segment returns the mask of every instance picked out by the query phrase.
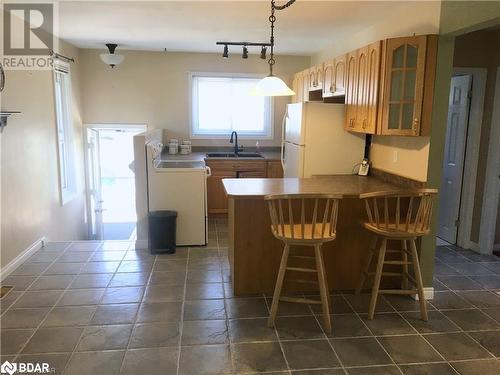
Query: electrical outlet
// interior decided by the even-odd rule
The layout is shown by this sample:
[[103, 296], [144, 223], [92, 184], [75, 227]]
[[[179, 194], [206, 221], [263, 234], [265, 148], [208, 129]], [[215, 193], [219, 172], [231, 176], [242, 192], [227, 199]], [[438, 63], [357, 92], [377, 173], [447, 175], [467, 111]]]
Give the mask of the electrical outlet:
[[398, 162], [398, 151], [394, 150], [396, 151], [393, 151], [393, 161], [394, 163]]

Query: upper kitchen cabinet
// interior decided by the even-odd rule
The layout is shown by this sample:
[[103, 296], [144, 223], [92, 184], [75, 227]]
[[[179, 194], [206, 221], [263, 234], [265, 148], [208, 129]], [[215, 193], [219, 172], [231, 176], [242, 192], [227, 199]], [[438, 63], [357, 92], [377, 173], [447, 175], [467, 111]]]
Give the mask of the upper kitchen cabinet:
[[311, 91], [322, 90], [323, 84], [323, 80], [324, 68], [322, 63], [318, 65], [310, 68], [309, 71], [309, 91]]
[[309, 69], [299, 72], [294, 75], [292, 85], [292, 90], [296, 93], [292, 98], [292, 102], [295, 103], [300, 102], [304, 102], [309, 100]]
[[436, 64], [437, 38], [434, 34], [429, 36], [416, 36], [390, 39], [386, 41], [386, 50], [384, 75], [383, 98], [381, 108], [381, 121], [379, 133], [385, 135], [421, 136], [430, 134], [430, 125]]
[[323, 64], [323, 90], [322, 94], [323, 98], [327, 98], [332, 97], [341, 96], [345, 95], [345, 56], [342, 56], [330, 61]]

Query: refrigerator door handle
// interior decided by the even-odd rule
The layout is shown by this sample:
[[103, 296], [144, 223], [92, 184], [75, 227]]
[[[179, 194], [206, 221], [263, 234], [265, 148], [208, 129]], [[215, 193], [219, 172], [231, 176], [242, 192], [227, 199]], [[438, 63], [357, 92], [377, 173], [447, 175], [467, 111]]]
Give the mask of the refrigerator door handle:
[[288, 116], [288, 107], [287, 110], [285, 112], [282, 122], [282, 131], [281, 150], [281, 156], [280, 154], [281, 163], [283, 171], [285, 170], [285, 161], [284, 156], [285, 140], [286, 124]]

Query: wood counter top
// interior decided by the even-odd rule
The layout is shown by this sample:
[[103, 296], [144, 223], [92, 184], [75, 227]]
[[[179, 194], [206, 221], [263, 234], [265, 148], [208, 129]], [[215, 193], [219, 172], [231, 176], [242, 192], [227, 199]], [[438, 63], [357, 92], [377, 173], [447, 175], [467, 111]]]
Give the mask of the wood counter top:
[[271, 194], [296, 194], [313, 193], [336, 194], [343, 196], [345, 198], [357, 198], [360, 194], [365, 193], [379, 191], [385, 191], [392, 192], [401, 188], [397, 185], [383, 181], [374, 177], [368, 177], [353, 175], [335, 175], [333, 176], [320, 176], [302, 179], [301, 178], [263, 179], [223, 179], [224, 187], [227, 195], [232, 198], [249, 198], [262, 197]]

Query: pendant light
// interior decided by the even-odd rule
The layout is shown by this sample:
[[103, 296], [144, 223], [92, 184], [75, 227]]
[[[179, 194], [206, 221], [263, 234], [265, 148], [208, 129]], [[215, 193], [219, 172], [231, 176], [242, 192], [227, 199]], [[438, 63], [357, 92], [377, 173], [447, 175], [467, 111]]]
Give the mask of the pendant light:
[[282, 10], [293, 4], [296, 0], [290, 0], [285, 4], [281, 6], [276, 6], [275, 1], [271, 0], [271, 13], [269, 20], [271, 24], [270, 43], [270, 57], [268, 61], [269, 67], [269, 75], [258, 82], [256, 86], [252, 89], [251, 95], [260, 96], [290, 96], [295, 95], [294, 91], [289, 88], [283, 80], [273, 75], [273, 66], [275, 65], [274, 52], [274, 22], [276, 21], [275, 10]]
[[106, 45], [109, 51], [109, 53], [104, 53], [100, 54], [100, 57], [103, 62], [107, 64], [112, 68], [113, 68], [123, 62], [125, 55], [115, 54], [115, 50], [117, 46], [117, 44], [113, 44], [109, 43]]

